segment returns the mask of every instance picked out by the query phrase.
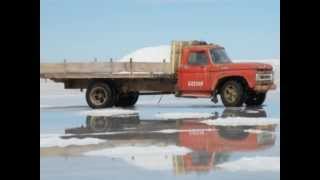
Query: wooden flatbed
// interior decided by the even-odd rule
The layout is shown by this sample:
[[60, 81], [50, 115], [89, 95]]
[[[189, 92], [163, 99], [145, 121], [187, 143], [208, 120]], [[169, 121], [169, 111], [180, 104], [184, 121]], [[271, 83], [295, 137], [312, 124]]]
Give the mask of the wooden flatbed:
[[136, 78], [156, 79], [161, 78], [172, 78], [174, 73], [172, 73], [171, 68], [171, 64], [166, 62], [160, 63], [152, 63], [134, 62], [103, 62], [81, 63], [52, 63], [48, 64], [44, 63], [40, 65], [40, 77], [50, 79], [106, 79], [131, 78], [129, 79]]
[[126, 62], [113, 61], [107, 62], [74, 63], [41, 63], [40, 68], [40, 78], [44, 78], [51, 79], [55, 81], [63, 82], [73, 80], [100, 79], [148, 79], [153, 80], [160, 79], [175, 80], [176, 74], [180, 61], [182, 54], [182, 48], [192, 44], [194, 41], [173, 41], [171, 45], [170, 60], [163, 60], [163, 62], [156, 63], [152, 62], [133, 62], [136, 60], [131, 59]]

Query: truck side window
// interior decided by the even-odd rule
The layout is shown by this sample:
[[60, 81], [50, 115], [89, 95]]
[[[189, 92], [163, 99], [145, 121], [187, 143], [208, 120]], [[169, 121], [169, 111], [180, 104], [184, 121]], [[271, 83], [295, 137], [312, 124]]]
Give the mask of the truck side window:
[[189, 55], [188, 64], [191, 65], [204, 65], [208, 64], [208, 60], [207, 56], [205, 52], [191, 52]]

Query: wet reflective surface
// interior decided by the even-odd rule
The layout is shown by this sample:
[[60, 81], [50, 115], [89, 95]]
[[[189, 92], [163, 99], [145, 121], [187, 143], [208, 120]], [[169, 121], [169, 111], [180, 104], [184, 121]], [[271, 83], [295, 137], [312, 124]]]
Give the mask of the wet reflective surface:
[[188, 106], [187, 104], [173, 105], [138, 104], [134, 109], [128, 109], [136, 112], [129, 114], [105, 115], [101, 114], [95, 115], [85, 115], [80, 112], [91, 110], [84, 106], [63, 108], [51, 107], [41, 108], [41, 130], [40, 139], [41, 179], [157, 179], [211, 179], [215, 178], [224, 179], [279, 179], [280, 169], [280, 125], [277, 98], [271, 99], [267, 106], [252, 108], [226, 108], [222, 106], [201, 104]]

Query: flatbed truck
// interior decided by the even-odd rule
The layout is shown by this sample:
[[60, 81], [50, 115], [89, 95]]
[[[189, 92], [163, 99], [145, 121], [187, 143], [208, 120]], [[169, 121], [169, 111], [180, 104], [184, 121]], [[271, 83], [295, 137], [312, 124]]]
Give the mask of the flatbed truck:
[[273, 78], [273, 68], [271, 65], [262, 63], [233, 63], [226, 53], [225, 48], [219, 45], [202, 41], [172, 41], [171, 46], [170, 59], [169, 63], [165, 58], [162, 62], [136, 62], [131, 58], [126, 62], [113, 61], [107, 62], [73, 63], [40, 63], [40, 78], [50, 79], [56, 82], [63, 82], [66, 89], [86, 89], [86, 100], [89, 106], [95, 109], [116, 106], [125, 107], [132, 106], [137, 102], [139, 95], [158, 94], [173, 94], [177, 97], [196, 98], [210, 98], [215, 103], [219, 102], [217, 96], [220, 95], [222, 102], [225, 106], [238, 107], [244, 104], [248, 106], [257, 106], [262, 105], [265, 100], [268, 91], [276, 88]]

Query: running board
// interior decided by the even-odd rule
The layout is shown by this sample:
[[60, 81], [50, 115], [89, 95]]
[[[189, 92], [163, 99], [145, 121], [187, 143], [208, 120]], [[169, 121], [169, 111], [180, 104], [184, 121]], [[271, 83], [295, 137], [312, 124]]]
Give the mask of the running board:
[[203, 92], [205, 93], [180, 93], [182, 94], [178, 97], [191, 98], [209, 98], [213, 96], [211, 95], [213, 94], [209, 93]]
[[170, 94], [174, 94], [174, 92], [140, 92], [139, 95], [157, 95]]

